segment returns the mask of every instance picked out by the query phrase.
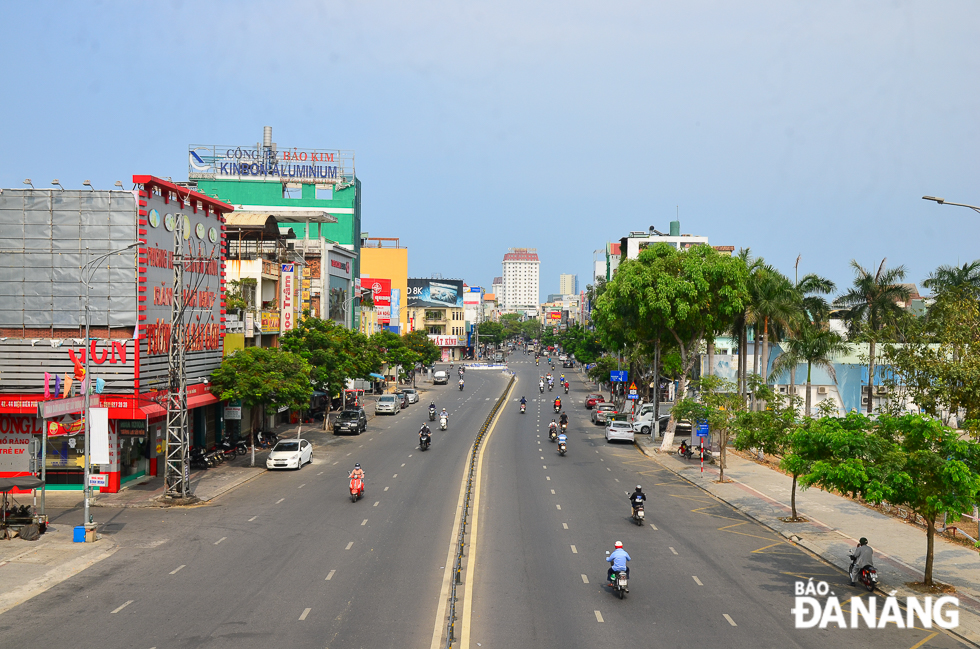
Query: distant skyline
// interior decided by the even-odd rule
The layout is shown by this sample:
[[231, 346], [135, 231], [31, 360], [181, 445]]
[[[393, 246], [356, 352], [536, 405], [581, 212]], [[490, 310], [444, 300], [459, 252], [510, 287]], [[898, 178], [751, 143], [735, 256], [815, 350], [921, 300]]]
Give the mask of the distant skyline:
[[592, 251], [651, 224], [663, 231], [679, 212], [682, 232], [705, 235], [715, 245], [746, 246], [788, 275], [801, 254], [800, 273], [818, 272], [845, 288], [852, 281], [851, 258], [867, 268], [905, 264], [917, 286], [940, 264], [960, 264], [978, 258], [978, 213], [920, 200], [923, 194], [979, 205], [980, 49], [975, 45], [980, 6], [976, 2], [618, 2], [601, 5], [583, 2], [281, 2], [244, 1], [205, 3], [7, 3], [0, 42], [7, 92], [0, 108], [5, 155], [0, 162], [0, 187], [22, 187], [25, 177], [46, 188], [55, 177], [67, 188], [81, 188], [83, 179], [102, 189], [144, 173], [186, 181], [189, 143], [255, 144], [267, 124], [281, 147], [352, 149], [363, 188], [363, 229], [373, 236], [398, 237], [409, 249], [409, 274], [418, 278], [438, 273], [489, 288], [509, 247], [538, 248], [542, 298], [553, 291], [559, 273], [577, 273], [582, 290], [592, 279]]

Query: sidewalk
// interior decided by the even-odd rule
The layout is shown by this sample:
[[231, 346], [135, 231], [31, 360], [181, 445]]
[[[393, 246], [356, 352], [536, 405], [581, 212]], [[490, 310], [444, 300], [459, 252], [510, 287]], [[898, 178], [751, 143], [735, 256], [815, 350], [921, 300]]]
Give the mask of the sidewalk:
[[[734, 482], [719, 484], [717, 467], [706, 465], [702, 475], [699, 462], [659, 453], [659, 442], [651, 437], [638, 435], [635, 442], [641, 451], [664, 467], [846, 572], [850, 564], [849, 554], [862, 536], [868, 537], [881, 582], [880, 589], [886, 594], [895, 589], [900, 597], [922, 595], [905, 588], [904, 583], [922, 580], [927, 540], [925, 531], [843, 497], [814, 488], [804, 491], [797, 490], [797, 514], [808, 519], [808, 523], [786, 523], [779, 518], [791, 516], [790, 499], [792, 478], [729, 452], [725, 477]], [[980, 555], [974, 550], [947, 541], [936, 535], [934, 577], [938, 581], [953, 586], [960, 601], [960, 625], [956, 633], [975, 643], [980, 643]]]

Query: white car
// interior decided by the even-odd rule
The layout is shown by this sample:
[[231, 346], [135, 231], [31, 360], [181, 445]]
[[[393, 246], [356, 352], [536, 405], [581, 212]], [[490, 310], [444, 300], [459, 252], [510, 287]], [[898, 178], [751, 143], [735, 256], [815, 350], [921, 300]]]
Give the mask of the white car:
[[395, 395], [388, 394], [380, 396], [376, 404], [375, 411], [376, 415], [387, 413], [393, 415], [397, 414], [401, 409], [400, 399], [396, 399]]
[[631, 423], [624, 421], [610, 421], [605, 430], [605, 437], [607, 441], [622, 440], [634, 442], [634, 431]]
[[312, 461], [312, 445], [306, 439], [290, 439], [279, 441], [270, 453], [266, 463], [267, 469], [292, 468], [299, 470], [304, 464]]

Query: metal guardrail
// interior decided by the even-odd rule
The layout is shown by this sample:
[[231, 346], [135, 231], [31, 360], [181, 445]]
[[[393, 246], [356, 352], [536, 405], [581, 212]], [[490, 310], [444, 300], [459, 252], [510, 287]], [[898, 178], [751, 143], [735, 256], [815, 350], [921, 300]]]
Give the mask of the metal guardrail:
[[512, 375], [510, 380], [488, 415], [487, 419], [481, 427], [474, 442], [470, 455], [463, 508], [456, 544], [456, 551], [453, 566], [454, 576], [452, 582], [450, 593], [446, 649], [450, 649], [455, 641], [456, 604], [458, 599], [457, 588], [462, 584], [461, 579], [462, 562], [466, 531], [470, 509], [478, 453], [486, 433], [500, 409], [504, 404], [511, 387], [516, 379]]

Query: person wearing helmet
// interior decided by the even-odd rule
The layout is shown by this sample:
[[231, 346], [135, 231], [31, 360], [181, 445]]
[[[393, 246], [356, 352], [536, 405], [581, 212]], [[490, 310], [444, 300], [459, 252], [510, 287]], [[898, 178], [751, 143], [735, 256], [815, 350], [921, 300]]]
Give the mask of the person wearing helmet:
[[614, 551], [605, 560], [611, 564], [607, 574], [609, 586], [615, 586], [613, 581], [615, 573], [625, 570], [628, 579], [630, 570], [627, 564], [631, 559], [629, 555], [623, 548], [622, 542], [616, 540]]
[[360, 463], [356, 463], [354, 469], [349, 473], [349, 478], [357, 478], [362, 480], [363, 483], [365, 474], [361, 467]]
[[631, 515], [635, 515], [636, 509], [637, 507], [645, 502], [646, 498], [645, 494], [642, 491], [641, 485], [637, 485], [635, 492], [631, 494], [629, 498], [632, 510], [631, 511]]
[[868, 540], [863, 537], [859, 539], [859, 544], [855, 550], [850, 556], [852, 560], [849, 569], [850, 585], [855, 586], [862, 569], [867, 566], [873, 566], [873, 551], [868, 544]]

